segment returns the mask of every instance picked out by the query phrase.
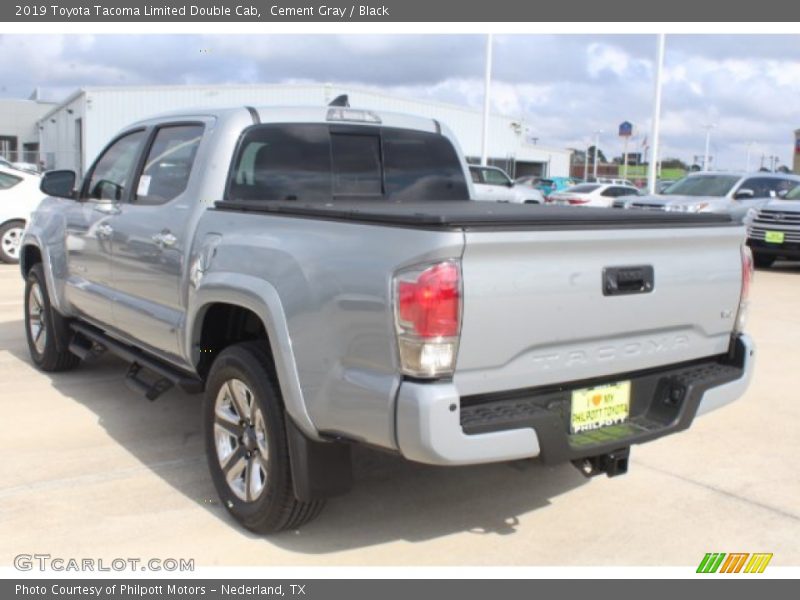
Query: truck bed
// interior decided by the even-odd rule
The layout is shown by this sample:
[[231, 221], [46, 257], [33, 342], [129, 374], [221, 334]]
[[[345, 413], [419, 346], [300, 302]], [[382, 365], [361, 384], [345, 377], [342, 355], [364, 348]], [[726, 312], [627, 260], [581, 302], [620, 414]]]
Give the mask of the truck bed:
[[216, 203], [216, 209], [274, 214], [282, 216], [368, 223], [380, 225], [435, 229], [479, 229], [488, 230], [521, 228], [526, 230], [648, 228], [735, 226], [728, 215], [716, 214], [690, 214], [655, 211], [617, 210], [602, 208], [582, 208], [528, 204], [511, 204], [470, 201], [449, 201], [408, 203], [367, 200], [336, 201], [328, 203], [308, 203], [293, 201], [243, 201], [237, 202], [221, 201]]

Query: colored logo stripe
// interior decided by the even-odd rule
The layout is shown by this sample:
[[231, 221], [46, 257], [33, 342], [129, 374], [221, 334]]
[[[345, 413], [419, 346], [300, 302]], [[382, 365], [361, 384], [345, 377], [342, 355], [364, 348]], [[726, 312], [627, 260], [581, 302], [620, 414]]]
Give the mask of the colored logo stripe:
[[725, 556], [725, 553], [707, 553], [698, 567], [697, 573], [716, 573]]
[[732, 553], [728, 554], [724, 553], [706, 553], [696, 571], [698, 573], [741, 573], [744, 566], [744, 573], [763, 573], [773, 556], [773, 553]]
[[773, 553], [761, 553], [759, 554], [753, 554], [744, 571], [746, 573], [763, 573], [773, 556]]
[[744, 565], [749, 555], [748, 553], [730, 553], [727, 557], [720, 570], [721, 573], [739, 573]]

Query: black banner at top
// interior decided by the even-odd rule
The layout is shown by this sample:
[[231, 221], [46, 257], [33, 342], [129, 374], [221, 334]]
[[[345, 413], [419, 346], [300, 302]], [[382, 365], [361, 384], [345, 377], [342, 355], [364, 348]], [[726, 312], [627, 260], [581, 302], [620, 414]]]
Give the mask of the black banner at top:
[[642, 0], [572, 0], [565, 2], [550, 0], [494, 0], [487, 2], [456, 0], [329, 0], [308, 1], [285, 0], [117, 0], [14, 0], [0, 4], [0, 15], [5, 22], [190, 22], [219, 21], [242, 22], [609, 22], [800, 22], [800, 3], [783, 0], [761, 0], [756, 3], [730, 3], [717, 0], [671, 0], [667, 2], [649, 2]]

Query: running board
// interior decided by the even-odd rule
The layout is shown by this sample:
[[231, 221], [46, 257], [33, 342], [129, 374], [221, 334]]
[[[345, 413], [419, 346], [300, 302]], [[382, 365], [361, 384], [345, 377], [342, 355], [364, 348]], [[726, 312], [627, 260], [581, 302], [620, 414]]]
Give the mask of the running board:
[[[97, 346], [107, 350], [131, 364], [125, 378], [127, 386], [142, 393], [150, 400], [154, 400], [175, 385], [187, 393], [201, 393], [204, 387], [203, 381], [197, 376], [178, 369], [149, 355], [137, 348], [125, 344], [109, 336], [100, 330], [83, 323], [74, 322], [69, 325], [76, 335], [70, 345], [70, 351], [82, 358], [89, 358], [97, 355]], [[156, 376], [155, 380], [149, 381], [141, 376], [144, 369]]]

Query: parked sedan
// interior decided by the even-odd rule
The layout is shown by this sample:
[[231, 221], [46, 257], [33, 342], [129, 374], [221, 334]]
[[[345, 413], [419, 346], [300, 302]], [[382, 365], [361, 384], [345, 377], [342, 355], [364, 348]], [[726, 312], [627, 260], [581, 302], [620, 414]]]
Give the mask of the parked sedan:
[[565, 177], [551, 177], [553, 178], [542, 179], [536, 186], [544, 195], [547, 199], [551, 194], [568, 189], [581, 182], [573, 178]]
[[517, 186], [505, 172], [500, 168], [488, 166], [471, 165], [469, 167], [475, 193], [474, 200], [517, 203], [544, 204], [544, 196], [538, 189], [526, 186]]
[[548, 202], [554, 204], [592, 207], [611, 207], [615, 199], [630, 196], [638, 196], [639, 190], [633, 186], [595, 183], [587, 183], [574, 186], [566, 190], [554, 193], [549, 196]]
[[785, 194], [800, 184], [800, 177], [791, 174], [769, 173], [756, 173], [750, 174], [714, 172], [702, 172], [687, 176], [666, 189], [660, 194], [646, 196], [623, 202], [616, 201], [615, 205], [624, 208], [633, 208], [682, 212], [707, 212], [729, 214], [735, 220], [741, 222], [750, 209], [758, 209], [771, 199]]
[[8, 263], [16, 263], [19, 259], [19, 249], [24, 229], [31, 213], [37, 206], [44, 196], [39, 189], [40, 176], [20, 171], [16, 169], [0, 166], [0, 261]]

